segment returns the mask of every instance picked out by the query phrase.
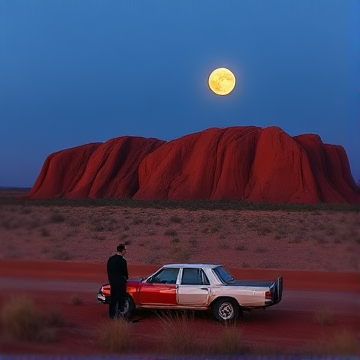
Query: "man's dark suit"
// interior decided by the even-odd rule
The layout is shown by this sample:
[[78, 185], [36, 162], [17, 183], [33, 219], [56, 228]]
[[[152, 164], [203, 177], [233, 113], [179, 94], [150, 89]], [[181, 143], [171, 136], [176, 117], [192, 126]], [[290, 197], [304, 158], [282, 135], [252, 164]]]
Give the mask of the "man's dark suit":
[[109, 317], [112, 318], [116, 317], [117, 310], [122, 311], [124, 307], [126, 296], [126, 281], [128, 277], [127, 263], [123, 256], [118, 254], [115, 254], [108, 259], [107, 266], [108, 279], [110, 284], [111, 290], [111, 298], [109, 306]]

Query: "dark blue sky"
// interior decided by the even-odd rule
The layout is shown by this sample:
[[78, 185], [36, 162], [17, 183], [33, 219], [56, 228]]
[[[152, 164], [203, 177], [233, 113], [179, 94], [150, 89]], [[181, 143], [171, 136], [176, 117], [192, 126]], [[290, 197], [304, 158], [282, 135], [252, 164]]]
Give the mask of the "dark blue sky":
[[[360, 79], [360, 0], [75, 0], [0, 0], [0, 186], [32, 187], [47, 156], [56, 151], [86, 143], [103, 141], [125, 135], [139, 136], [170, 140], [211, 127], [255, 125], [263, 127], [277, 125], [292, 136], [307, 133], [316, 133], [327, 143], [342, 145], [347, 152], [354, 180], [360, 180], [360, 105], [359, 101]], [[237, 86], [229, 96], [223, 97], [211, 93], [207, 85], [208, 74], [217, 67], [229, 67], [237, 78]]]

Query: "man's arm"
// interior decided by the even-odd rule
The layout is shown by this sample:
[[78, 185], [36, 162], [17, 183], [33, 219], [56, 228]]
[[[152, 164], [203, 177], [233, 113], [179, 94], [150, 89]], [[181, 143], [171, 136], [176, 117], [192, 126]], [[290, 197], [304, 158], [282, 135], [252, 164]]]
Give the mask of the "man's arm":
[[125, 270], [125, 277], [127, 281], [129, 277], [128, 275], [127, 262], [124, 258]]

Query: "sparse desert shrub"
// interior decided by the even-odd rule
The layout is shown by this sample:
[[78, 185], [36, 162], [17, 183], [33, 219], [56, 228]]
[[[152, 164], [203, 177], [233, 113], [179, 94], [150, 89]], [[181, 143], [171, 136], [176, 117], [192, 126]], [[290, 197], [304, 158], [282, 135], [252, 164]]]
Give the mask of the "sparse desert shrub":
[[234, 324], [228, 324], [223, 326], [221, 331], [217, 338], [214, 349], [216, 353], [224, 355], [241, 354], [244, 350], [243, 339], [242, 335], [243, 333], [242, 329]]
[[1, 226], [5, 229], [11, 229], [11, 221], [9, 220], [5, 220], [1, 222]]
[[79, 306], [84, 304], [84, 303], [81, 297], [77, 294], [73, 294], [70, 299], [72, 305]]
[[355, 333], [350, 331], [346, 329], [344, 329], [335, 333], [329, 337], [324, 337], [309, 346], [304, 352], [314, 355], [338, 355], [336, 356], [345, 355], [358, 355], [360, 350], [360, 342]]
[[74, 227], [78, 227], [80, 226], [82, 222], [80, 220], [76, 219], [71, 219], [69, 222], [69, 226]]
[[47, 311], [47, 312], [45, 316], [45, 323], [50, 327], [61, 327], [65, 325], [65, 321], [62, 313], [60, 308], [58, 306], [54, 305]]
[[69, 260], [72, 258], [67, 250], [63, 250], [55, 249], [53, 252], [52, 257], [53, 259], [58, 260]]
[[97, 234], [93, 236], [92, 235], [92, 239], [96, 240], [100, 240], [101, 241], [106, 239], [106, 236]]
[[51, 223], [60, 223], [65, 221], [65, 219], [63, 215], [58, 213], [55, 213], [51, 215], [50, 220]]
[[164, 235], [169, 236], [176, 236], [178, 234], [176, 230], [172, 229], [168, 229], [170, 230], [166, 230], [164, 234]]
[[211, 221], [215, 218], [213, 216], [206, 214], [201, 214], [199, 218], [199, 223], [206, 223]]
[[256, 249], [255, 252], [258, 253], [264, 253], [268, 250], [266, 248], [260, 247]]
[[303, 236], [301, 234], [297, 234], [293, 239], [288, 241], [290, 243], [301, 243], [302, 239], [303, 241]]
[[50, 236], [50, 233], [48, 229], [44, 228], [43, 227], [40, 231], [41, 236], [46, 237]]
[[265, 236], [272, 232], [272, 229], [271, 228], [267, 226], [265, 226], [261, 227], [258, 231], [258, 235]]
[[94, 224], [91, 228], [92, 231], [96, 232], [100, 232], [105, 231], [105, 227], [100, 223], [96, 224]]
[[205, 234], [212, 233], [216, 233], [220, 230], [221, 226], [220, 224], [216, 223], [215, 224], [211, 224], [211, 225], [207, 227], [202, 230], [202, 233], [207, 233]]
[[138, 225], [144, 222], [143, 219], [139, 218], [134, 218], [133, 220], [133, 224], [136, 225]]
[[27, 207], [22, 207], [20, 213], [23, 214], [30, 214], [32, 211], [32, 209]]
[[14, 339], [18, 340], [42, 342], [53, 342], [57, 340], [57, 336], [56, 329], [49, 328], [47, 324], [47, 318], [35, 305], [32, 299], [24, 295], [10, 299], [10, 301], [3, 306], [1, 310], [1, 322], [2, 326], [6, 331], [7, 335]]
[[189, 243], [194, 247], [196, 247], [198, 243], [198, 240], [196, 238], [192, 237], [189, 239]]
[[100, 325], [98, 332], [98, 337], [97, 337], [99, 345], [105, 350], [115, 352], [121, 353], [125, 353], [129, 351], [133, 348], [131, 323], [124, 319], [118, 318], [120, 319], [115, 319], [109, 320]]
[[334, 314], [332, 310], [328, 308], [322, 308], [317, 310], [316, 310], [313, 315], [313, 319], [316, 324], [325, 325], [332, 325], [334, 322]]
[[41, 252], [42, 254], [46, 254], [49, 253], [50, 249], [49, 251], [49, 247], [45, 246], [43, 248], [42, 246]]
[[[30, 230], [37, 228], [41, 225], [41, 221], [39, 219], [35, 219], [31, 221], [30, 221], [28, 225], [27, 224], [27, 229], [31, 229]], [[14, 230], [14, 223], [12, 227]]]
[[239, 246], [238, 244], [235, 248], [235, 250], [239, 251], [243, 251], [247, 249], [245, 245], [241, 244]]
[[192, 254], [192, 253], [189, 249], [180, 247], [175, 247], [172, 251], [172, 253], [175, 259], [175, 261], [184, 262], [188, 262]]
[[332, 236], [336, 234], [336, 228], [332, 225], [331, 224], [328, 228], [327, 227], [325, 232], [327, 234], [325, 235]]
[[183, 355], [190, 354], [195, 354], [199, 353], [199, 347], [198, 336], [196, 336], [196, 331], [193, 322], [193, 317], [185, 313], [176, 313], [168, 313], [164, 315], [159, 315], [161, 322], [161, 336], [159, 344], [159, 350], [171, 354]]
[[182, 219], [178, 216], [175, 215], [170, 217], [170, 221], [174, 223], [181, 223], [182, 221]]
[[224, 250], [229, 249], [229, 245], [225, 242], [221, 242], [218, 244], [218, 248]]
[[151, 264], [157, 264], [161, 263], [159, 256], [160, 255], [152, 254], [151, 254], [148, 259], [148, 263]]

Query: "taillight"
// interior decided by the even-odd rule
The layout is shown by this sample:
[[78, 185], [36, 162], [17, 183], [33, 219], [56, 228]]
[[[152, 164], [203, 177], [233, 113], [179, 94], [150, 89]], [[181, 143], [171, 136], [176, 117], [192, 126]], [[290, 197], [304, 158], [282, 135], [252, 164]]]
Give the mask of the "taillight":
[[265, 294], [265, 299], [272, 300], [272, 292], [270, 291], [266, 291]]

